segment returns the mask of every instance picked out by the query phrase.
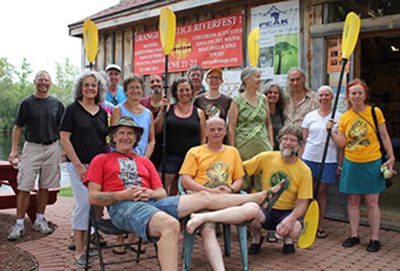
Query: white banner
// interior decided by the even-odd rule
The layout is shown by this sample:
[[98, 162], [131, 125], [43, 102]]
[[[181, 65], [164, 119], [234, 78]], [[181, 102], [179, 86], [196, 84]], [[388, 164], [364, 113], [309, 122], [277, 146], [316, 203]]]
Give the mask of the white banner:
[[[240, 87], [241, 83], [240, 77], [241, 71], [223, 71], [223, 81], [224, 81], [221, 85], [219, 89], [221, 93], [222, 93], [233, 98], [234, 97], [238, 94], [238, 91]], [[208, 90], [208, 86], [206, 82], [206, 78], [204, 78], [203, 80], [203, 84]]]
[[280, 2], [256, 7], [251, 9], [251, 30], [256, 27], [260, 27], [260, 51], [258, 67], [262, 69], [262, 78], [267, 81], [272, 80], [282, 86], [286, 84], [286, 73], [293, 67], [298, 67], [299, 63], [299, 27], [300, 23], [299, 18], [299, 1], [294, 1]]

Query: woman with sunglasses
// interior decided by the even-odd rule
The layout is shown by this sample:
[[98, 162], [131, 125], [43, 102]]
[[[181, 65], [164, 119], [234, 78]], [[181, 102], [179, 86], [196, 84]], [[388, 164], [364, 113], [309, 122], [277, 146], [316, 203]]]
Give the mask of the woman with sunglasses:
[[[205, 116], [203, 111], [191, 103], [194, 93], [192, 82], [186, 77], [181, 77], [174, 81], [170, 88], [171, 95], [175, 103], [167, 108], [166, 123], [166, 152], [166, 156], [158, 169], [160, 173], [162, 171], [163, 163], [165, 163], [165, 182], [164, 186], [167, 191], [168, 195], [176, 195], [178, 191], [177, 184], [179, 170], [184, 160], [187, 151], [191, 148], [205, 143]], [[156, 123], [156, 133], [163, 131], [163, 110], [160, 110], [159, 115], [161, 121]]]
[[[385, 188], [385, 183], [384, 178], [380, 170], [382, 166], [387, 166], [390, 172], [389, 176], [393, 176], [393, 168], [395, 161], [393, 149], [382, 112], [379, 108], [375, 107], [374, 110], [376, 116], [378, 127], [375, 126], [371, 106], [367, 104], [368, 94], [368, 88], [364, 81], [357, 79], [348, 84], [346, 90], [346, 99], [349, 103], [347, 112], [342, 115], [339, 122], [339, 134], [331, 133], [331, 138], [339, 148], [345, 148], [345, 155], [343, 161], [339, 190], [343, 193], [347, 194], [348, 204], [348, 210], [351, 232], [350, 237], [341, 244], [345, 247], [352, 247], [360, 243], [360, 239], [358, 235], [358, 229], [360, 217], [360, 205], [362, 197], [364, 196], [364, 202], [367, 207], [368, 220], [371, 228], [371, 238], [366, 250], [372, 252], [376, 252], [380, 250], [379, 234], [380, 222], [379, 195]], [[379, 129], [384, 148], [388, 155], [388, 160], [382, 165], [382, 155], [380, 149], [380, 144], [376, 134]], [[334, 120], [330, 119], [325, 126], [328, 131], [334, 127]]]

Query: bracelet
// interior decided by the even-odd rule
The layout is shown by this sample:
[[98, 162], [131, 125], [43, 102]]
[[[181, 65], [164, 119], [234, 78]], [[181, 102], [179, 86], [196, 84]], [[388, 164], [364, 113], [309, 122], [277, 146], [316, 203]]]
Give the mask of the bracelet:
[[342, 171], [342, 167], [338, 166], [337, 168], [341, 171]]

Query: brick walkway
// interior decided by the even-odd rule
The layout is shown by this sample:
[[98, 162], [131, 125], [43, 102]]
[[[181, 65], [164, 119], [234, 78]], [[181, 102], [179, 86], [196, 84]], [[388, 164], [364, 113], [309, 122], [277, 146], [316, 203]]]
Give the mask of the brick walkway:
[[[381, 230], [380, 235], [382, 247], [378, 253], [370, 253], [365, 250], [369, 240], [369, 227], [360, 227], [361, 245], [347, 249], [342, 248], [341, 243], [349, 234], [349, 224], [328, 220], [325, 229], [329, 236], [325, 239], [317, 239], [311, 248], [302, 250], [297, 247], [295, 255], [282, 255], [282, 243], [270, 244], [265, 242], [259, 255], [249, 257], [249, 270], [353, 270], [400, 270], [400, 232]], [[59, 197], [57, 203], [47, 208], [47, 219], [58, 225], [58, 230], [49, 236], [35, 241], [19, 244], [18, 247], [33, 255], [38, 261], [40, 271], [74, 270], [79, 270], [72, 261], [73, 252], [67, 249], [71, 215], [73, 204], [72, 198]], [[192, 260], [192, 270], [201, 271], [212, 270], [203, 251], [201, 238], [197, 237]], [[240, 253], [236, 233], [233, 229], [232, 239], [232, 255], [224, 259], [227, 270], [240, 271], [241, 267]], [[139, 263], [131, 263], [107, 267], [107, 270], [130, 270], [134, 267], [136, 271], [149, 270], [159, 270], [156, 259]], [[127, 258], [131, 252], [122, 256], [115, 255], [107, 251], [104, 259]], [[146, 245], [147, 254], [152, 255], [154, 251], [152, 245]], [[98, 260], [93, 260], [93, 266], [90, 270], [99, 270]], [[182, 264], [180, 260], [178, 269], [182, 270]], [[113, 242], [113, 238], [106, 238], [109, 242]], [[4, 211], [14, 213], [14, 210]], [[182, 236], [179, 243], [182, 244]]]

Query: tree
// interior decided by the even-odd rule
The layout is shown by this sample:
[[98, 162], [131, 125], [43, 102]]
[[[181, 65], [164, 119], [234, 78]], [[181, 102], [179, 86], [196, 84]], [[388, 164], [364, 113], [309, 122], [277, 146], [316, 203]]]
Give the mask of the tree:
[[62, 101], [64, 105], [66, 105], [72, 102], [72, 98], [71, 91], [75, 80], [78, 76], [80, 72], [79, 68], [70, 63], [69, 59], [67, 58], [64, 63], [56, 62], [56, 77], [55, 82], [51, 89], [51, 93]]
[[281, 74], [281, 68], [282, 60], [285, 55], [290, 55], [294, 52], [298, 52], [297, 51], [298, 48], [292, 45], [285, 41], [281, 41], [283, 42], [278, 42], [275, 46], [275, 55], [279, 56], [278, 57], [278, 62], [276, 70], [276, 74]]
[[15, 70], [15, 74], [16, 74], [19, 80], [18, 84], [21, 90], [25, 89], [26, 86], [30, 83], [28, 79], [28, 77], [32, 74], [32, 70], [30, 68], [30, 63], [28, 63], [26, 58], [23, 58], [23, 61], [20, 68], [21, 71], [19, 71]]

